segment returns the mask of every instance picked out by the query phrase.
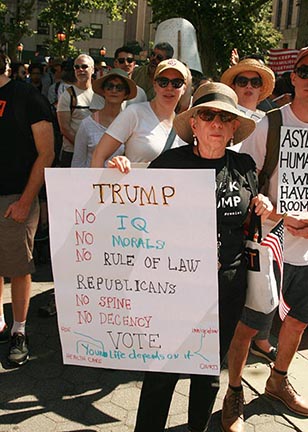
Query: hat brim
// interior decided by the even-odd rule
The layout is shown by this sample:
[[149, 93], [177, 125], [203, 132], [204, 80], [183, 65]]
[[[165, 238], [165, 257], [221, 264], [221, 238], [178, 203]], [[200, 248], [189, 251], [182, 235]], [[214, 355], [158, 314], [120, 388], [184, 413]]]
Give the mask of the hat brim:
[[108, 79], [114, 77], [123, 79], [127, 84], [129, 88], [129, 94], [125, 96], [124, 100], [129, 100], [135, 98], [137, 94], [137, 87], [134, 81], [118, 73], [112, 73], [112, 71], [110, 71], [110, 72], [101, 78], [99, 78], [93, 81], [92, 86], [93, 91], [97, 94], [104, 97], [103, 83]]
[[263, 84], [260, 93], [258, 101], [259, 102], [265, 99], [272, 94], [274, 88], [275, 82], [275, 76], [272, 70], [266, 66], [261, 64], [257, 61], [251, 62], [243, 60], [243, 61], [231, 67], [224, 72], [221, 77], [221, 82], [231, 87], [234, 83], [235, 77], [240, 74], [246, 72], [255, 72], [259, 74], [262, 79]]
[[222, 101], [213, 101], [211, 102], [202, 103], [176, 116], [173, 124], [177, 134], [181, 139], [190, 144], [194, 143], [193, 142], [193, 133], [190, 124], [189, 119], [194, 116], [199, 109], [203, 107], [220, 109], [221, 110], [232, 113], [237, 115], [237, 120], [241, 123], [237, 129], [234, 134], [233, 143], [234, 144], [241, 142], [245, 139], [255, 130], [256, 124], [254, 120], [247, 117], [240, 111], [236, 108], [234, 108], [227, 103]]

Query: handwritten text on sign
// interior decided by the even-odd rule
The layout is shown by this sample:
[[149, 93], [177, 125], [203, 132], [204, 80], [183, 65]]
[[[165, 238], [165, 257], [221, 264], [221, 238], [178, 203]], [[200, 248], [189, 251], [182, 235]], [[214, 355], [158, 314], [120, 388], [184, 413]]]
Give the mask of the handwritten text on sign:
[[52, 259], [59, 325], [64, 362], [68, 364], [124, 369], [213, 374], [219, 374], [219, 340], [217, 294], [217, 273], [215, 187], [214, 172], [203, 170], [146, 170], [136, 169], [126, 176], [113, 169], [54, 169], [46, 169]]
[[308, 129], [291, 127], [281, 127], [280, 151], [279, 160], [278, 195], [277, 209], [279, 213], [283, 214], [287, 212], [291, 212], [295, 213], [308, 211]]

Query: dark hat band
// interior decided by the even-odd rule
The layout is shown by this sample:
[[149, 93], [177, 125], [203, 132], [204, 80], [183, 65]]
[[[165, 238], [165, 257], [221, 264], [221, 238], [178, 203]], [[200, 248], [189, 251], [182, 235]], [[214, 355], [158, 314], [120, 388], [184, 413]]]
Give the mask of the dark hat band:
[[193, 107], [194, 107], [203, 103], [215, 101], [218, 101], [227, 103], [231, 105], [235, 108], [237, 108], [237, 106], [232, 98], [229, 97], [225, 95], [217, 93], [211, 93], [201, 97], [194, 102], [192, 106]]

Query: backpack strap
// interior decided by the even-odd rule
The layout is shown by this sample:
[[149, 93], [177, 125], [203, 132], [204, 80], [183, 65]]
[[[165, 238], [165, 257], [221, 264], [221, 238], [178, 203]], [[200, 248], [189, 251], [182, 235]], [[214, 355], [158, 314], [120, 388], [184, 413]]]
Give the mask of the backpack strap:
[[77, 96], [75, 90], [73, 86], [71, 86], [67, 88], [68, 93], [69, 93], [71, 98], [70, 101], [70, 110], [72, 114], [77, 104]]
[[280, 129], [282, 125], [282, 115], [280, 109], [275, 109], [267, 112], [268, 122], [268, 130], [266, 146], [266, 153], [263, 167], [259, 175], [259, 189], [264, 195], [268, 195], [269, 181], [271, 176], [274, 170], [277, 165], [279, 157], [280, 141]]

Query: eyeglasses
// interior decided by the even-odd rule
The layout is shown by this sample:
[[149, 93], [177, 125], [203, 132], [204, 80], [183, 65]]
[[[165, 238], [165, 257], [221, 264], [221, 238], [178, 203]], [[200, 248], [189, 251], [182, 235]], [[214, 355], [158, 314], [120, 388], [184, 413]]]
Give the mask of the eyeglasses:
[[219, 116], [221, 122], [226, 123], [230, 122], [236, 119], [237, 115], [236, 114], [224, 111], [214, 111], [210, 109], [207, 109], [203, 110], [198, 110], [197, 114], [201, 120], [207, 122], [211, 122], [214, 120], [216, 116]]
[[130, 64], [134, 62], [135, 61], [134, 58], [130, 57], [126, 57], [121, 58], [117, 58], [117, 60], [119, 63], [120, 64], [124, 64], [126, 62]]
[[178, 89], [181, 88], [184, 84], [184, 80], [180, 78], [168, 79], [170, 78], [164, 77], [159, 77], [155, 79], [155, 80], [161, 88], [166, 88], [170, 82], [172, 86], [174, 89]]
[[255, 88], [260, 88], [263, 84], [262, 78], [260, 77], [248, 78], [244, 76], [237, 76], [234, 81], [234, 84], [238, 85], [240, 87], [246, 87], [250, 81], [252, 87]]
[[78, 69], [86, 70], [89, 66], [90, 65], [84, 64], [80, 64], [82, 65], [77, 64], [73, 64], [75, 65], [73, 66], [75, 70], [80, 70]]
[[103, 85], [103, 89], [110, 91], [114, 90], [114, 88], [117, 92], [121, 92], [125, 90], [126, 89], [124, 84], [114, 84], [110, 82], [107, 83]]
[[155, 54], [155, 52], [152, 52], [151, 54], [151, 58], [153, 58], [154, 60], [154, 58], [158, 60], [158, 62], [160, 62], [166, 59], [165, 58], [163, 55], [159, 54]]
[[294, 72], [302, 79], [308, 79], [308, 65], [303, 65], [301, 66], [297, 68], [296, 68]]

